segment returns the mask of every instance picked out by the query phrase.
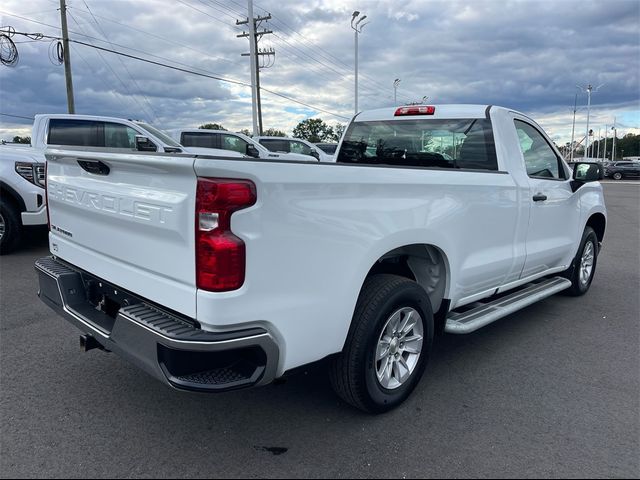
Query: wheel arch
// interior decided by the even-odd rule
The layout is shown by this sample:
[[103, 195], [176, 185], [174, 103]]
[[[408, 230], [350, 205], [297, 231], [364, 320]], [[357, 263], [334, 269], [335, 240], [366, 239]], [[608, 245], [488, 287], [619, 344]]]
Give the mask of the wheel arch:
[[603, 240], [606, 228], [606, 218], [604, 214], [598, 212], [592, 214], [587, 221], [586, 224], [587, 227], [591, 227], [595, 232], [599, 242], [601, 243]]
[[362, 282], [362, 286], [368, 277], [377, 274], [392, 274], [411, 279], [420, 285], [428, 295], [435, 316], [436, 326], [436, 331], [440, 331], [450, 305], [449, 294], [451, 282], [451, 265], [445, 251], [437, 245], [429, 243], [414, 243], [393, 248], [379, 257], [370, 267]]
[[19, 213], [27, 210], [26, 205], [22, 197], [11, 186], [4, 182], [0, 180], [0, 196], [3, 200], [7, 200], [15, 206], [19, 211]]

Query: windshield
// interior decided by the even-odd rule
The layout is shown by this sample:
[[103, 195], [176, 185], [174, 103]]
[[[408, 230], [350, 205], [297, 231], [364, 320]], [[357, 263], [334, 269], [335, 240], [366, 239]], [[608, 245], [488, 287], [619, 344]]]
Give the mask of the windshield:
[[162, 142], [168, 146], [181, 148], [183, 146], [181, 145], [163, 132], [147, 124], [143, 123], [136, 123], [137, 125], [161, 140]]
[[346, 133], [336, 162], [341, 163], [380, 164], [392, 166], [415, 166], [419, 167], [498, 170], [492, 130], [490, 121], [485, 119], [413, 119], [361, 122], [352, 123]]

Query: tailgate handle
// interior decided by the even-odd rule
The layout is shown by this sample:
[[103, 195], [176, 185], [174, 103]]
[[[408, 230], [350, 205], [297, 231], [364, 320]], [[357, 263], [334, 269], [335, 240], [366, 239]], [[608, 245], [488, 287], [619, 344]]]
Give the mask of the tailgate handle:
[[90, 173], [97, 175], [107, 175], [110, 173], [110, 169], [108, 165], [100, 161], [77, 160], [77, 161], [81, 168]]

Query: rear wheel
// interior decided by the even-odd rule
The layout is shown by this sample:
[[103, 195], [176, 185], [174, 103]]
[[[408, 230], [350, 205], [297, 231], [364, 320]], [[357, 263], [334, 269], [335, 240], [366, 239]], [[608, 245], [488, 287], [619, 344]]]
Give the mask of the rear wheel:
[[598, 240], [594, 231], [591, 227], [587, 226], [584, 231], [578, 252], [574, 260], [572, 268], [567, 271], [565, 275], [572, 283], [571, 287], [565, 291], [568, 295], [575, 296], [579, 296], [585, 294], [588, 290], [592, 282], [595, 272], [597, 262], [598, 250]]
[[351, 405], [370, 413], [379, 413], [391, 410], [406, 400], [418, 383], [426, 366], [433, 339], [433, 314], [427, 293], [416, 282], [399, 276], [385, 274], [372, 276], [366, 280], [357, 303], [352, 324], [343, 352], [335, 359], [331, 368], [331, 381], [336, 393]]
[[19, 220], [18, 212], [9, 204], [3, 201], [0, 201], [0, 254], [3, 255], [11, 252], [17, 245], [21, 237], [22, 229]]

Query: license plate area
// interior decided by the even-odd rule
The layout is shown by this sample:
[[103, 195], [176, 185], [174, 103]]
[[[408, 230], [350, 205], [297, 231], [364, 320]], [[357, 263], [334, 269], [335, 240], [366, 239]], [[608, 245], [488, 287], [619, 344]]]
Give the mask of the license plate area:
[[70, 309], [74, 311], [86, 319], [94, 326], [107, 335], [109, 335], [113, 329], [117, 315], [121, 307], [140, 303], [140, 301], [128, 293], [86, 273], [85, 272], [80, 273], [85, 292], [85, 300], [82, 304], [70, 306]]

